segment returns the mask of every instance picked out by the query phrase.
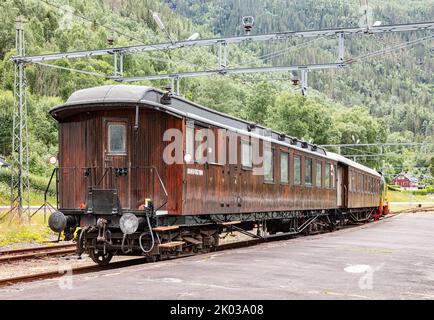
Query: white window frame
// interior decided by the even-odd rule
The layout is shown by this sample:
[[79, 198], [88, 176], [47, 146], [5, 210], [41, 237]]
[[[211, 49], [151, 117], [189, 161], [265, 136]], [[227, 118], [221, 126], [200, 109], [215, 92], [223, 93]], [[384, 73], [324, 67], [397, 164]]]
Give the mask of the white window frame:
[[[316, 164], [316, 174], [315, 185], [320, 188], [322, 188], [322, 178], [323, 172], [322, 174], [323, 165], [322, 161], [318, 161], [317, 159]], [[318, 168], [320, 168], [319, 177], [319, 181], [318, 180]], [[318, 181], [319, 183], [318, 185]]]
[[[264, 149], [264, 182], [269, 183], [274, 183], [274, 178], [275, 180], [274, 173], [274, 149], [272, 148], [268, 148]], [[270, 166], [270, 170], [271, 178], [270, 180], [267, 176], [267, 170], [266, 166], [267, 162], [267, 159], [272, 161], [269, 162]], [[269, 157], [268, 159], [266, 153], [270, 153], [271, 155], [270, 159]]]
[[[107, 124], [107, 154], [110, 155], [126, 155], [127, 153], [127, 125], [125, 122], [117, 121], [109, 121]], [[123, 128], [122, 135], [123, 133], [123, 150], [120, 151], [118, 150], [115, 151], [111, 150], [111, 128], [115, 126], [119, 126]]]
[[[253, 162], [252, 155], [253, 157], [252, 146], [250, 142], [251, 141], [242, 138], [241, 141], [241, 163], [243, 168], [246, 169], [252, 169], [253, 167]], [[249, 149], [247, 150], [249, 157], [248, 159], [245, 159], [244, 154], [245, 156], [245, 148]]]
[[[294, 155], [294, 167], [293, 171], [294, 181], [294, 185], [301, 185], [302, 179], [302, 167], [301, 163], [302, 161], [302, 157], [299, 155]], [[296, 174], [296, 163], [297, 163], [296, 159], [298, 159], [298, 174]], [[298, 181], [295, 180], [298, 178]]]
[[[289, 171], [290, 165], [289, 167], [289, 162], [290, 156], [289, 158], [289, 153], [282, 151], [281, 150], [280, 157], [280, 183], [283, 184], [289, 184]], [[282, 157], [285, 156], [286, 156], [286, 180], [283, 180], [282, 177], [282, 169], [284, 168], [282, 165]]]

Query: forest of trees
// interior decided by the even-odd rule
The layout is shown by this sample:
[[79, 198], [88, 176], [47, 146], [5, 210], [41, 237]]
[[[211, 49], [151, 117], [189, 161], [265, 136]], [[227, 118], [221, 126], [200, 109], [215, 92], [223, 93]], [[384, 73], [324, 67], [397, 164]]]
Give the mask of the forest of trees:
[[[403, 51], [353, 64], [344, 70], [309, 72], [309, 95], [304, 98], [288, 79], [297, 74], [278, 75], [288, 80], [266, 80], [271, 75], [221, 76], [186, 79], [181, 81], [182, 94], [187, 98], [212, 108], [259, 123], [318, 144], [359, 143], [394, 142], [434, 142], [434, 102], [433, 87], [434, 55], [431, 42]], [[200, 0], [5, 0], [0, 3], [0, 127], [0, 154], [10, 158], [13, 96], [13, 64], [8, 60], [15, 52], [15, 19], [19, 14], [26, 18], [26, 50], [28, 54], [101, 48], [107, 46], [107, 36], [114, 37], [114, 46], [144, 43], [168, 42], [167, 36], [159, 30], [152, 18], [152, 11], [158, 12], [172, 38], [176, 40], [187, 39], [193, 32], [199, 32], [202, 38], [224, 35], [242, 34], [241, 19], [244, 15], [255, 15], [254, 33], [325, 28], [340, 26], [356, 26], [359, 20], [358, 1], [328, 0]], [[29, 130], [31, 146], [31, 170], [34, 175], [47, 176], [50, 171], [46, 158], [57, 151], [57, 126], [47, 113], [51, 107], [61, 104], [74, 90], [111, 82], [102, 78], [28, 64], [27, 74], [29, 109]], [[290, 50], [272, 59], [262, 60], [257, 57], [300, 44], [303, 40], [290, 40], [279, 43], [256, 44], [252, 43], [229, 47], [229, 66], [264, 65], [282, 65], [306, 63], [335, 62], [337, 54], [337, 41], [333, 38], [323, 38], [300, 50]], [[181, 71], [200, 70], [217, 65], [216, 48], [202, 48], [128, 55], [125, 59], [126, 76]], [[384, 24], [434, 20], [434, 6], [427, 1], [396, 1], [371, 1], [376, 20], [381, 20]], [[429, 169], [434, 170], [434, 160], [430, 157], [413, 151], [405, 151], [406, 156], [398, 155], [385, 158], [361, 158], [357, 160], [378, 169], [386, 168], [391, 175], [400, 171], [410, 171], [429, 180]], [[397, 43], [424, 36], [426, 32], [378, 36], [368, 35], [346, 39], [346, 57], [353, 57]], [[108, 75], [112, 73], [112, 57], [106, 57], [56, 61], [57, 65], [90, 71]], [[342, 150], [346, 154], [379, 152], [377, 147]], [[141, 83], [159, 87], [166, 85], [165, 81]]]

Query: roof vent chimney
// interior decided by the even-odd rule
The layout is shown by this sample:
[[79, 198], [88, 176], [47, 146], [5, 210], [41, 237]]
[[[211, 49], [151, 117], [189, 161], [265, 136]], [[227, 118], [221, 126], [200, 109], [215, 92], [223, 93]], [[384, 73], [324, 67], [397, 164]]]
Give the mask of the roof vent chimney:
[[162, 96], [160, 100], [160, 103], [164, 105], [169, 105], [171, 104], [171, 100], [172, 96], [171, 88], [172, 87], [168, 86], [164, 88], [166, 91]]

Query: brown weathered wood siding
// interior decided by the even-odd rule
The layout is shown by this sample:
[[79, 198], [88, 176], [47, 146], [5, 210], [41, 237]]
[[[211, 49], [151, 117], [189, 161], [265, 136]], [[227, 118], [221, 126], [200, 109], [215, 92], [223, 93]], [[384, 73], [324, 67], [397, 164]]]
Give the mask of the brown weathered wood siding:
[[[185, 120], [153, 109], [140, 108], [138, 130], [134, 129], [135, 108], [121, 108], [102, 110], [93, 110], [84, 108], [60, 122], [60, 159], [60, 208], [76, 209], [86, 201], [87, 186], [100, 180], [106, 167], [123, 167], [130, 168], [128, 174], [117, 178], [120, 198], [122, 208], [136, 209], [147, 198], [153, 198], [155, 207], [159, 207], [166, 199], [157, 177], [153, 178], [149, 167], [155, 167], [160, 175], [169, 195], [167, 205], [160, 209], [174, 215], [242, 213], [299, 210], [312, 210], [336, 208], [336, 181], [325, 187], [325, 167], [328, 162], [335, 166], [335, 180], [337, 165], [335, 161], [273, 143], [274, 157], [274, 182], [264, 182], [263, 175], [254, 175], [252, 170], [241, 166], [241, 138], [237, 143], [237, 164], [195, 163], [166, 165], [163, 160], [163, 152], [168, 143], [163, 141], [164, 132], [171, 127], [184, 131], [184, 151], [185, 149]], [[106, 126], [109, 121], [120, 121], [127, 124], [127, 155], [106, 155], [107, 131]], [[379, 190], [359, 191], [353, 189], [348, 191], [348, 207], [377, 207], [379, 200]], [[287, 152], [289, 156], [289, 183], [283, 185], [280, 180], [280, 152]], [[301, 156], [301, 185], [294, 185], [294, 155]], [[305, 157], [312, 158], [312, 186], [305, 186]], [[320, 186], [316, 185], [316, 162], [322, 162], [322, 180]], [[110, 188], [114, 187], [114, 180], [108, 176], [101, 180], [101, 187]], [[92, 181], [84, 176], [85, 167], [92, 167]], [[189, 169], [200, 170], [202, 175], [186, 174]], [[350, 167], [350, 171], [373, 177], [359, 170]], [[347, 185], [349, 177], [346, 172], [342, 177]], [[379, 183], [379, 177], [374, 180]]]
[[[59, 163], [60, 171], [60, 207], [67, 209], [78, 208], [80, 204], [85, 202], [88, 184], [95, 185], [101, 178], [106, 167], [124, 167], [129, 169], [128, 175], [117, 178], [120, 199], [122, 208], [136, 209], [147, 198], [151, 198], [154, 191], [154, 203], [156, 208], [165, 202], [166, 197], [156, 175], [152, 175], [151, 167], [155, 167], [165, 185], [166, 189], [170, 191], [167, 205], [161, 210], [167, 210], [172, 214], [180, 213], [180, 207], [182, 191], [182, 165], [176, 165], [166, 166], [163, 161], [163, 151], [168, 142], [163, 142], [163, 134], [167, 128], [175, 128], [182, 129], [182, 120], [171, 115], [148, 109], [140, 109], [138, 130], [134, 130], [135, 108], [86, 112], [75, 115], [60, 123], [59, 143], [60, 151]], [[106, 155], [107, 132], [106, 124], [112, 121], [127, 123], [127, 155]], [[114, 188], [114, 181], [109, 171], [105, 178], [101, 180], [99, 187]], [[91, 177], [85, 179], [84, 172], [85, 167], [91, 167]]]

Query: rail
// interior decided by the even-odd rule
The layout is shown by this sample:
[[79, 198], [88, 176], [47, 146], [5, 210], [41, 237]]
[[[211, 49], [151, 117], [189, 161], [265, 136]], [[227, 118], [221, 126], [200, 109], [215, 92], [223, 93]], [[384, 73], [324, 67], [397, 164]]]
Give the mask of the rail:
[[[93, 265], [72, 268], [73, 274], [83, 274], [101, 271], [105, 271], [138, 265], [150, 262], [142, 257], [133, 257], [128, 260], [117, 261], [105, 266]], [[214, 248], [213, 251], [221, 251], [247, 247], [257, 245], [263, 243], [288, 239], [291, 234], [276, 234], [271, 237], [263, 238], [258, 238], [238, 241], [221, 244]], [[0, 288], [19, 283], [23, 283], [45, 279], [49, 279], [63, 276], [64, 273], [58, 270], [28, 275], [17, 276], [9, 278], [0, 279]], [[361, 227], [365, 228], [365, 224], [361, 226], [355, 225], [345, 227], [341, 232], [357, 229]], [[184, 253], [168, 259], [175, 259], [193, 256], [195, 253]], [[391, 214], [391, 215], [384, 217], [377, 221], [372, 222], [373, 226], [384, 219], [389, 219], [397, 216], [400, 214]]]

